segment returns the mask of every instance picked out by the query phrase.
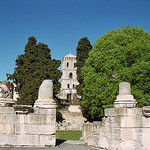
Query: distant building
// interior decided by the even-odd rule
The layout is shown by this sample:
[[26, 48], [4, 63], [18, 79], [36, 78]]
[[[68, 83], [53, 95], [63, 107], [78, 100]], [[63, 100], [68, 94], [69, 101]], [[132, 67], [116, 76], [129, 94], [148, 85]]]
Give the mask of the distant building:
[[59, 98], [62, 99], [76, 99], [77, 97], [77, 92], [75, 87], [79, 84], [77, 80], [77, 76], [76, 72], [77, 68], [75, 66], [76, 60], [76, 56], [71, 54], [71, 53], [63, 57], [62, 64], [62, 69], [61, 86], [60, 93], [58, 95]]

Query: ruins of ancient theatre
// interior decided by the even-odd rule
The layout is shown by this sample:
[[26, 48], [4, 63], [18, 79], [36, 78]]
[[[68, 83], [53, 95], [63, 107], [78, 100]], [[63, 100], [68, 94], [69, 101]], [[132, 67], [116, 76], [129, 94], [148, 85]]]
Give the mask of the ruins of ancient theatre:
[[121, 82], [119, 85], [119, 94], [116, 99], [114, 103], [114, 108], [109, 108], [105, 109], [105, 116], [101, 122], [88, 123], [84, 124], [83, 133], [83, 140], [85, 140], [88, 144], [96, 147], [100, 147], [109, 150], [150, 150], [150, 106], [146, 106], [142, 108], [137, 108], [136, 106], [137, 102], [131, 94], [131, 90], [130, 83], [126, 82]]
[[29, 105], [16, 105], [16, 100], [8, 98], [0, 98], [0, 146], [14, 146], [18, 147], [23, 146], [28, 147], [26, 146], [35, 147], [45, 147], [46, 145], [51, 146], [55, 146], [56, 142], [56, 126], [55, 128], [56, 122], [56, 104], [54, 100], [53, 99], [53, 84], [51, 80], [44, 80], [41, 85], [39, 89], [38, 98], [35, 103], [33, 107]]

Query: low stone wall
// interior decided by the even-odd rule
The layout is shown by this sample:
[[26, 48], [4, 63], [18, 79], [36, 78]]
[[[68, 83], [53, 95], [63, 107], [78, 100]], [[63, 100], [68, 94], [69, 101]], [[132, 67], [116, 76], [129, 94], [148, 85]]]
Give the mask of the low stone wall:
[[11, 146], [21, 147], [23, 146], [28, 147], [26, 146], [33, 147], [44, 147], [47, 145], [55, 146], [56, 142], [56, 134], [55, 136], [56, 130], [56, 104], [53, 98], [52, 89], [53, 91], [53, 84], [51, 80], [44, 80], [40, 87], [38, 96], [38, 100], [36, 100], [34, 107], [27, 105], [12, 105], [15, 101], [10, 99], [8, 100], [4, 99], [0, 99], [0, 103], [2, 102], [3, 105], [1, 105], [0, 110], [0, 146]]
[[109, 150], [150, 150], [150, 106], [146, 106], [143, 108], [136, 108], [136, 101], [130, 92], [131, 92], [130, 84], [125, 82], [121, 82], [120, 85], [119, 90], [119, 94], [114, 104], [115, 108], [111, 108], [105, 109], [105, 116], [102, 120], [102, 122], [99, 122], [95, 133], [94, 130], [94, 123], [92, 123], [84, 124], [83, 131], [83, 140], [84, 140], [90, 145], [101, 148]]
[[82, 127], [84, 123], [86, 120], [83, 116], [81, 111], [80, 109], [80, 105], [69, 105], [67, 109], [67, 110], [64, 111], [60, 110], [61, 113], [63, 118], [65, 119], [61, 122], [57, 123], [56, 127], [58, 131], [59, 130], [82, 130]]
[[13, 107], [0, 107], [0, 146], [5, 146], [9, 145], [18, 146], [28, 146], [45, 147], [45, 145], [55, 145], [55, 134], [56, 130], [55, 125], [55, 118], [56, 112], [57, 111], [48, 109], [36, 108], [34, 109], [34, 113], [26, 114], [16, 114], [16, 112]]

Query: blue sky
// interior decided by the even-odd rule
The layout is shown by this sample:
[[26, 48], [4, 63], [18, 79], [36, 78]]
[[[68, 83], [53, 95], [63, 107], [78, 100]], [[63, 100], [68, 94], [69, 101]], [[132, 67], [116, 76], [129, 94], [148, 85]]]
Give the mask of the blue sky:
[[61, 59], [71, 51], [76, 56], [76, 48], [79, 40], [84, 37], [88, 37], [92, 45], [96, 42], [96, 40], [108, 31], [107, 30], [120, 28], [122, 25], [126, 25], [142, 27], [147, 33], [150, 29], [150, 0], [0, 0], [0, 66], [0, 80], [6, 80], [6, 73], [13, 73], [15, 66], [15, 61], [17, 56], [24, 53], [24, 48], [27, 42], [29, 36], [34, 36], [37, 40], [37, 42], [41, 42], [48, 45], [51, 50], [51, 54], [53, 59]]

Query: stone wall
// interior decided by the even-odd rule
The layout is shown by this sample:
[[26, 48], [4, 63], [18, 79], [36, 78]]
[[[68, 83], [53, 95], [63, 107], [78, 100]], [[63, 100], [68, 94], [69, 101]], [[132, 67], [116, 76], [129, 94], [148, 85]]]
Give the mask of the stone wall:
[[65, 111], [59, 111], [61, 112], [64, 119], [62, 122], [57, 123], [56, 128], [57, 126], [57, 130], [82, 130], [82, 127], [84, 123], [86, 120], [83, 116], [79, 105], [71, 105], [67, 108], [69, 109]]
[[[13, 107], [0, 107], [0, 146], [4, 146], [11, 145], [19, 147], [21, 146], [40, 147], [44, 147], [47, 145], [55, 146], [56, 140], [56, 135], [55, 137], [56, 130], [56, 126], [55, 128], [56, 122], [56, 106], [51, 93], [51, 91], [49, 95], [47, 92], [53, 90], [52, 84], [52, 80], [44, 80], [41, 86], [40, 85], [39, 95], [38, 99], [35, 104], [34, 107], [25, 105], [13, 105]], [[43, 92], [43, 91], [47, 93], [43, 93]], [[40, 99], [43, 98], [45, 99]]]
[[102, 122], [94, 121], [96, 122], [91, 123], [87, 123], [83, 124], [82, 132], [82, 136], [81, 140], [83, 140], [89, 144], [90, 145], [97, 147], [99, 138], [99, 131], [100, 127], [102, 124]]
[[102, 122], [99, 122], [100, 126], [99, 125], [97, 129], [98, 131], [96, 135], [93, 131], [94, 122], [93, 124], [84, 124], [83, 133], [83, 139], [89, 144], [87, 145], [92, 145], [96, 147], [100, 147], [109, 150], [149, 150], [150, 148], [150, 106], [148, 106], [141, 108], [136, 108], [137, 103], [133, 96], [131, 95], [130, 84], [131, 83], [123, 82], [119, 84], [119, 94], [116, 99], [114, 103], [115, 108], [111, 108], [105, 109], [105, 116], [102, 120]]

